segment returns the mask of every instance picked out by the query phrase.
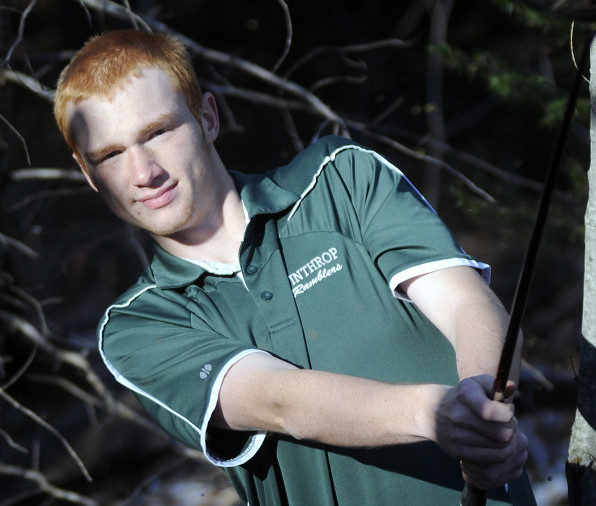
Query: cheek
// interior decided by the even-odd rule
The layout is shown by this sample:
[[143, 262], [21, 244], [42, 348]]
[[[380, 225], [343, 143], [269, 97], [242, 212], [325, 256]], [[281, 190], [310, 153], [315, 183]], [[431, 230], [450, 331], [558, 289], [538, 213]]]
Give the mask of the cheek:
[[125, 195], [124, 190], [125, 186], [123, 182], [120, 181], [113, 175], [107, 178], [105, 174], [100, 177], [95, 177], [93, 180], [100, 194], [109, 206], [112, 207], [116, 204], [123, 202]]

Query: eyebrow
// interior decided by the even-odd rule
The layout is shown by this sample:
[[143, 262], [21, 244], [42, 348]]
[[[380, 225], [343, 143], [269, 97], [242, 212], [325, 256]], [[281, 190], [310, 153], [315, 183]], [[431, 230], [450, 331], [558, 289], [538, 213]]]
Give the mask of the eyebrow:
[[143, 137], [162, 127], [172, 125], [175, 121], [176, 117], [176, 113], [164, 113], [155, 120], [146, 125], [140, 132], [140, 137]]
[[[141, 129], [138, 135], [141, 139], [157, 129], [171, 125], [176, 121], [176, 113], [163, 113], [155, 120], [150, 122]], [[88, 160], [93, 161], [99, 160], [113, 151], [120, 149], [117, 144], [113, 145], [110, 145], [91, 151], [84, 153]]]

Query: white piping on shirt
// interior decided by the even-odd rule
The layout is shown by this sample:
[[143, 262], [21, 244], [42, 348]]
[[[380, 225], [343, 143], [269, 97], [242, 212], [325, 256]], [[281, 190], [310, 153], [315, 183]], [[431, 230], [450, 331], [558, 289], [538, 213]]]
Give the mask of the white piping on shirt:
[[110, 361], [106, 355], [103, 348], [104, 330], [109, 320], [109, 315], [112, 309], [128, 307], [133, 301], [148, 290], [155, 289], [157, 285], [149, 285], [139, 290], [123, 303], [111, 305], [106, 311], [99, 326], [98, 345], [101, 358], [110, 372], [118, 382], [134, 392], [150, 400], [188, 424], [198, 435], [201, 447], [205, 455], [210, 462], [221, 467], [230, 467], [242, 464], [254, 456], [262, 444], [266, 436], [266, 432], [258, 432], [252, 437], [249, 445], [241, 454], [234, 458], [226, 461], [222, 461], [209, 453], [206, 443], [206, 431], [212, 414], [215, 409], [224, 377], [231, 367], [241, 359], [252, 353], [268, 353], [262, 350], [245, 350], [231, 358], [224, 366], [214, 381], [206, 410], [203, 424], [201, 428], [165, 403], [142, 389], [123, 376]]
[[[491, 269], [489, 265], [484, 263], [473, 260], [461, 258], [452, 258], [428, 263], [415, 266], [398, 273], [392, 277], [389, 283], [390, 288], [395, 297], [408, 301], [407, 297], [397, 289], [398, 285], [403, 282], [414, 277], [450, 267], [455, 266], [464, 265], [472, 267], [480, 271], [485, 282], [489, 285]], [[306, 196], [311, 192], [324, 168], [331, 162], [333, 162], [339, 153], [346, 150], [353, 149], [371, 155], [392, 171], [396, 173], [407, 182], [410, 187], [432, 212], [438, 214], [426, 199], [401, 171], [394, 165], [378, 153], [374, 151], [355, 145], [345, 145], [340, 147], [324, 158], [315, 174], [311, 182], [300, 196], [287, 217], [288, 222], [293, 216]]]
[[337, 155], [341, 152], [346, 150], [353, 149], [364, 153], [368, 153], [390, 169], [398, 174], [410, 185], [412, 189], [436, 215], [436, 212], [424, 197], [400, 170], [377, 152], [355, 145], [345, 145], [340, 147], [324, 158], [315, 174], [311, 182], [300, 196], [290, 212], [287, 219], [289, 221], [293, 216], [304, 199], [312, 190], [315, 186], [318, 178], [324, 169], [329, 163], [334, 161]]

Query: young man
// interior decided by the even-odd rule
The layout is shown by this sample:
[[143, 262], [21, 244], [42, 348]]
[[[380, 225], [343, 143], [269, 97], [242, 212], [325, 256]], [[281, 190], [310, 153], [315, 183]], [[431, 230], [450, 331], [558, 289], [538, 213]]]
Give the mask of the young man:
[[106, 33], [89, 41], [61, 74], [55, 98], [56, 121], [89, 183], [120, 218], [149, 232], [157, 243], [154, 261], [136, 284], [108, 309], [97, 331], [101, 355], [116, 379], [136, 393], [142, 405], [168, 433], [187, 444], [203, 450], [210, 461], [226, 468], [243, 501], [253, 505], [458, 504], [464, 479], [489, 491], [489, 504], [534, 504], [525, 476], [519, 479], [527, 454], [527, 439], [518, 429], [512, 405], [493, 402], [488, 397], [507, 325], [506, 313], [479, 273], [487, 274], [488, 267], [465, 254], [437, 216], [404, 176], [381, 156], [346, 139], [326, 137], [299, 154], [289, 165], [256, 177], [227, 171], [214, 146], [220, 124], [213, 95], [200, 92], [188, 55], [178, 41], [162, 35], [127, 31]]

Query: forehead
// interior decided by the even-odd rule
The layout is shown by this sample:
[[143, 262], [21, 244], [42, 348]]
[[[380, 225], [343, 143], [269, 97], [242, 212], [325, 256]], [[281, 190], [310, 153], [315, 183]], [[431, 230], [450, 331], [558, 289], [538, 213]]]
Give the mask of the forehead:
[[89, 137], [103, 137], [109, 132], [118, 132], [123, 133], [127, 130], [141, 129], [156, 118], [165, 114], [170, 114], [184, 108], [186, 102], [180, 92], [176, 91], [168, 74], [158, 68], [144, 68], [135, 76], [130, 77], [106, 96], [95, 95], [76, 104], [71, 102], [67, 105], [66, 112], [72, 135], [78, 147], [91, 141]]

